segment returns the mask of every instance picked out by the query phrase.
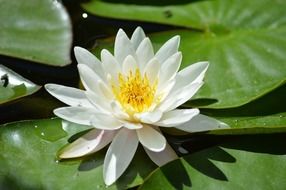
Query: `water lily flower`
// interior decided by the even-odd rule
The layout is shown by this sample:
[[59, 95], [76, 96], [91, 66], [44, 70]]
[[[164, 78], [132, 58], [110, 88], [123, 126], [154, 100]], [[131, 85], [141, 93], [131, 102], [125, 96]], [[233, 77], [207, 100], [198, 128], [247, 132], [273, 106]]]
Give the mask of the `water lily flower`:
[[176, 36], [168, 40], [155, 54], [149, 38], [145, 36], [144, 32], [139, 26], [134, 32], [130, 40], [121, 28], [117, 34], [115, 39], [114, 56], [106, 49], [101, 51], [101, 61], [88, 51], [79, 47], [75, 47], [74, 51], [78, 64], [79, 74], [85, 90], [48, 83], [45, 87], [49, 93], [69, 106], [60, 108], [54, 110], [55, 115], [65, 120], [78, 124], [89, 125], [95, 128], [67, 146], [59, 156], [61, 159], [79, 157], [96, 152], [110, 144], [104, 160], [103, 174], [106, 185], [110, 185], [116, 181], [126, 169], [130, 163], [140, 142], [153, 162], [160, 166], [177, 158], [176, 154], [160, 131], [160, 127], [172, 127], [189, 132], [208, 130], [214, 128], [224, 127], [223, 123], [199, 113], [199, 109], [176, 109], [190, 99], [199, 89], [203, 84], [203, 79], [208, 67], [209, 62], [197, 62], [180, 71], [179, 70], [182, 59], [182, 53], [178, 50], [180, 37]]

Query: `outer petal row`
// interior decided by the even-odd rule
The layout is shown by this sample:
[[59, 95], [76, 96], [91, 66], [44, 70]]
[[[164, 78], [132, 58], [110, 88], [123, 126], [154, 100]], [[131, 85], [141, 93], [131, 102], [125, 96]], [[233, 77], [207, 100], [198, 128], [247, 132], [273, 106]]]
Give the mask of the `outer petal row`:
[[110, 185], [116, 181], [122, 174], [126, 169], [130, 163], [136, 151], [138, 144], [138, 140], [135, 131], [122, 128], [115, 137], [112, 142], [107, 152], [105, 157], [104, 162], [103, 174], [106, 185]]
[[186, 122], [187, 122], [200, 113], [198, 109], [176, 109], [168, 112], [165, 112], [161, 118], [159, 122], [154, 123], [155, 125], [163, 127], [174, 127], [178, 125], [180, 125]]
[[74, 158], [79, 157], [93, 153], [98, 151], [103, 148], [112, 141], [113, 137], [114, 137], [115, 131], [108, 131], [96, 129], [93, 129], [70, 144], [62, 150], [61, 151], [62, 153], [58, 156], [63, 159], [68, 158]]
[[83, 48], [76, 46], [74, 49], [75, 56], [77, 60], [78, 64], [83, 64], [87, 66], [93, 70], [102, 80], [104, 80], [106, 79], [103, 70], [101, 62], [91, 53], [87, 50]]
[[187, 132], [197, 132], [206, 131], [210, 130], [217, 129], [229, 128], [230, 127], [226, 124], [213, 118], [201, 114], [197, 114], [199, 115], [194, 116], [191, 120], [179, 126], [176, 126], [176, 128]]
[[62, 85], [52, 84], [47, 84], [46, 83], [45, 88], [48, 92], [59, 100], [68, 105], [73, 106], [92, 107], [92, 105], [88, 100], [83, 90], [78, 89], [71, 87], [67, 87]]

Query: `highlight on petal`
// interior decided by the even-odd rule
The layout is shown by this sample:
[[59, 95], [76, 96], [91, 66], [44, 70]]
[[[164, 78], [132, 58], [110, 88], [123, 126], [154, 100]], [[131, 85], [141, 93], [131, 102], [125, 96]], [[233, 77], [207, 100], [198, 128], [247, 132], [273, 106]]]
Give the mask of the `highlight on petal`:
[[134, 114], [134, 117], [144, 123], [148, 123], [151, 124], [156, 122], [160, 120], [162, 116], [163, 113], [159, 110], [155, 110], [157, 111], [147, 112], [146, 112]]
[[104, 80], [105, 78], [101, 62], [96, 58], [96, 56], [91, 53], [87, 50], [83, 48], [76, 46], [75, 48], [74, 46], [74, 51], [76, 59], [78, 63], [79, 64], [83, 64], [88, 66], [89, 67], [95, 72]]
[[143, 128], [136, 130], [138, 138], [141, 144], [148, 149], [154, 152], [159, 152], [163, 150], [166, 146], [166, 140], [164, 136], [158, 131], [153, 128], [153, 127], [148, 125], [144, 125]]
[[59, 158], [63, 159], [81, 157], [86, 155], [91, 154], [100, 150], [110, 143], [115, 135], [115, 131], [110, 131], [95, 129], [93, 129], [80, 137], [70, 144], [65, 147], [60, 151]]
[[180, 36], [176, 35], [178, 36], [175, 36], [169, 40], [159, 49], [155, 55], [156, 58], [162, 63], [169, 58], [169, 57], [177, 52], [178, 52], [179, 45], [180, 41]]
[[158, 58], [154, 58], [150, 60], [146, 65], [144, 69], [142, 74], [144, 75], [146, 74], [151, 84], [152, 84], [158, 80], [158, 76], [161, 66], [160, 62], [156, 59]]
[[120, 63], [118, 64], [122, 64], [124, 60], [128, 55], [132, 55], [133, 56], [135, 55], [135, 51], [133, 46], [126, 34], [122, 29], [119, 29], [118, 33], [117, 34], [115, 40], [114, 53], [116, 60]]
[[160, 72], [160, 76], [159, 74], [160, 81], [158, 82], [162, 83], [167, 82], [171, 79], [175, 77], [178, 71], [181, 64], [182, 58], [182, 53], [180, 52], [178, 52], [174, 54], [165, 61], [164, 62], [161, 67]]
[[178, 159], [178, 157], [174, 150], [172, 148], [167, 142], [166, 145], [166, 146], [162, 151], [158, 152], [154, 152], [144, 147], [145, 150], [148, 155], [153, 162], [157, 165], [161, 167], [162, 166], [169, 162], [174, 161], [172, 160]]
[[190, 99], [199, 89], [203, 84], [203, 82], [199, 83], [192, 83], [188, 85], [183, 88], [179, 89], [175, 91], [171, 91], [171, 92], [159, 106], [158, 109], [159, 109], [165, 112], [172, 110], [176, 108], [184, 103]]
[[88, 100], [86, 96], [84, 91], [82, 90], [71, 87], [63, 86], [64, 85], [51, 84], [47, 84], [46, 83], [45, 88], [48, 92], [59, 100], [68, 105], [73, 106], [92, 107], [91, 103]]
[[90, 125], [94, 126], [96, 128], [106, 130], [116, 130], [122, 127], [124, 124], [116, 118], [111, 116], [109, 115], [111, 114], [98, 113], [92, 117], [91, 120]]
[[226, 124], [213, 118], [200, 114], [198, 114], [189, 121], [179, 126], [176, 126], [176, 128], [187, 132], [198, 132], [212, 130], [217, 129], [221, 129], [228, 128], [230, 127]]
[[146, 65], [154, 56], [154, 52], [152, 44], [149, 38], [145, 38], [140, 44], [136, 51], [137, 58], [140, 70], [144, 70], [144, 69]]
[[136, 71], [137, 68], [138, 70], [138, 66], [136, 61], [133, 56], [129, 55], [124, 59], [122, 67], [122, 73], [127, 76], [131, 71], [134, 75]]
[[86, 90], [90, 90], [95, 92], [98, 91], [98, 88], [96, 84], [99, 81], [101, 81], [101, 78], [91, 69], [87, 66], [83, 64], [78, 64], [78, 68], [81, 80]]
[[86, 90], [89, 90], [100, 95], [101, 96], [107, 97], [107, 98], [111, 96], [112, 98], [112, 95], [111, 90], [110, 90], [105, 82], [101, 80], [101, 78], [87, 66], [82, 64], [78, 64], [78, 68], [80, 75], [81, 80]]
[[118, 76], [118, 74], [121, 70], [119, 63], [117, 61], [109, 51], [105, 49], [104, 48], [101, 52], [101, 57], [102, 65], [104, 69], [105, 73], [109, 73], [113, 78], [113, 80], [116, 80]]
[[76, 107], [62, 107], [54, 110], [54, 114], [63, 119], [71, 122], [83, 125], [90, 125], [90, 123], [93, 117], [99, 113], [95, 108]]
[[122, 128], [115, 137], [112, 142], [107, 152], [104, 160], [103, 173], [103, 177], [106, 185], [110, 185], [114, 183], [123, 173], [127, 168], [135, 154], [138, 144], [138, 140], [135, 131], [124, 128]]
[[124, 121], [124, 127], [125, 127], [131, 130], [140, 129], [144, 126], [140, 123], [136, 123]]
[[112, 101], [110, 105], [111, 105], [111, 108], [114, 116], [123, 120], [130, 120], [130, 116], [125, 112], [124, 111], [120, 105], [117, 101]]
[[100, 96], [97, 94], [91, 91], [86, 91], [85, 94], [86, 96], [93, 105], [95, 107], [99, 110], [104, 113], [110, 113], [112, 112], [110, 102], [112, 102], [103, 96]]
[[164, 127], [174, 127], [178, 125], [180, 125], [190, 120], [194, 117], [199, 114], [199, 110], [197, 109], [177, 109], [167, 112], [165, 112], [159, 122], [154, 123], [154, 125]]
[[131, 38], [131, 42], [135, 50], [136, 50], [145, 37], [146, 37], [144, 32], [142, 28], [141, 27], [137, 27], [133, 33]]
[[178, 72], [177, 76], [176, 77], [176, 85], [174, 86], [174, 90], [176, 90], [184, 87], [185, 86], [190, 84], [191, 83], [198, 83], [202, 82], [206, 72], [209, 66], [209, 62], [198, 62], [189, 66]]

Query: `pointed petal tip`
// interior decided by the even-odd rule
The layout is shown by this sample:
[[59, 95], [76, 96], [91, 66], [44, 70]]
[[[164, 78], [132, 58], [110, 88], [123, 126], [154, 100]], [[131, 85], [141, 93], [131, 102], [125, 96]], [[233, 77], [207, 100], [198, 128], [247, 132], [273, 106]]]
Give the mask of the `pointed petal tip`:
[[173, 38], [174, 41], [177, 41], [178, 45], [180, 42], [181, 37], [179, 35], [175, 35]]
[[47, 84], [45, 84], [44, 87], [48, 92], [51, 88], [52, 90], [52, 85], [54, 84], [49, 83]]
[[127, 36], [125, 32], [122, 28], [119, 28], [119, 29], [116, 36], [117, 38], [120, 34], [121, 35]]
[[137, 26], [133, 33], [134, 34], [139, 33], [144, 34], [145, 37], [145, 34], [143, 28], [141, 26]]
[[55, 91], [57, 85], [58, 86], [60, 85], [49, 83], [47, 84], [45, 84], [44, 87], [46, 91], [52, 95], [53, 91]]
[[79, 51], [77, 50], [83, 49], [79, 46], [74, 46], [74, 51]]
[[89, 51], [87, 50], [86, 49], [79, 46], [75, 46], [74, 49], [74, 53], [76, 57], [80, 54], [84, 52]]

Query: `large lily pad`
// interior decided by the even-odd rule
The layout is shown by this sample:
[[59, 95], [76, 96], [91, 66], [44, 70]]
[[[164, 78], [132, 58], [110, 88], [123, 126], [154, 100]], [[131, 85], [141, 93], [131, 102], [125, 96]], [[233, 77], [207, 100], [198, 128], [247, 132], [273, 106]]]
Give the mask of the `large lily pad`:
[[[226, 2], [221, 0], [206, 1], [188, 4], [167, 6], [148, 6], [123, 4], [95, 0], [83, 5], [84, 8], [92, 13], [104, 16], [109, 16], [116, 17], [117, 13], [124, 15], [124, 18], [137, 19], [142, 17], [145, 21], [150, 21], [159, 20], [160, 23], [167, 23], [177, 25], [200, 29], [199, 31], [187, 30], [177, 30], [150, 35], [157, 48], [166, 40], [175, 35], [181, 35], [181, 50], [183, 53], [183, 63], [181, 69], [197, 61], [210, 61], [210, 66], [205, 79], [206, 83], [201, 90], [194, 98], [212, 100], [212, 104], [201, 106], [211, 108], [224, 108], [237, 107], [245, 104], [260, 97], [285, 83], [286, 77], [286, 41], [284, 37], [286, 30], [286, 11], [285, 13], [286, 4], [279, 1], [272, 1], [269, 7], [270, 1], [265, 0], [261, 1], [230, 1]], [[173, 12], [173, 17], [158, 19], [158, 15], [167, 10]], [[108, 42], [104, 42], [99, 48], [103, 47]], [[154, 11], [151, 15], [149, 11]]]
[[167, 1], [159, 4], [155, 1], [151, 2], [151, 1], [143, 3], [134, 1], [132, 2], [128, 0], [117, 1], [109, 0], [92, 0], [82, 4], [82, 7], [89, 12], [96, 15], [113, 18], [143, 21], [147, 21], [157, 23], [193, 28], [204, 30], [219, 26], [219, 29], [241, 28], [262, 28], [260, 27], [274, 28], [286, 24], [285, 11], [286, 2], [279, 0], [251, 0], [253, 1], [243, 0], [239, 1], [235, 0], [230, 0], [226, 2], [223, 0], [208, 0], [195, 2], [189, 1], [175, 2]]
[[66, 144], [70, 140], [74, 140], [79, 131], [87, 130], [89, 127], [70, 124], [62, 126], [60, 119], [48, 119], [46, 120], [41, 120], [17, 122], [0, 126], [0, 189], [38, 189], [69, 190], [76, 189], [123, 189], [135, 186], [143, 182], [143, 178], [155, 168], [154, 164], [148, 158], [143, 150], [139, 149], [136, 154], [134, 159], [129, 167], [122, 177], [113, 185], [107, 188], [104, 184], [102, 174], [102, 165], [106, 149], [88, 157], [82, 159], [59, 162], [56, 158], [57, 151]]
[[164, 166], [155, 170], [146, 180], [139, 190], [143, 190], [154, 189], [158, 190], [173, 189], [199, 189], [212, 190], [221, 189], [219, 190], [230, 189], [256, 189], [265, 190], [274, 189], [281, 190], [285, 189], [286, 185], [285, 174], [286, 176], [286, 151], [284, 146], [285, 138], [285, 134], [281, 135], [273, 135], [241, 137], [235, 141], [233, 141], [183, 157]]
[[24, 78], [18, 74], [4, 66], [0, 64], [0, 79], [1, 77], [0, 86], [0, 104], [2, 104], [19, 98], [25, 96], [29, 95], [37, 91], [40, 87], [35, 84], [32, 82]]
[[263, 133], [286, 132], [286, 109], [285, 104], [286, 102], [284, 98], [286, 91], [286, 85], [281, 87], [258, 99], [241, 107], [235, 108], [215, 110], [213, 109], [201, 109], [201, 111], [210, 116], [215, 117], [220, 120], [228, 124], [231, 128], [227, 129], [211, 131], [208, 133], [215, 134], [240, 134]]
[[4, 0], [0, 0], [1, 7], [0, 10], [0, 54], [19, 58], [55, 66], [63, 66], [68, 64], [71, 62], [70, 57], [70, 50], [72, 39], [72, 34], [69, 16], [64, 8], [58, 1], [50, 0], [26, 0], [20, 3], [15, 0], [8, 1]]

